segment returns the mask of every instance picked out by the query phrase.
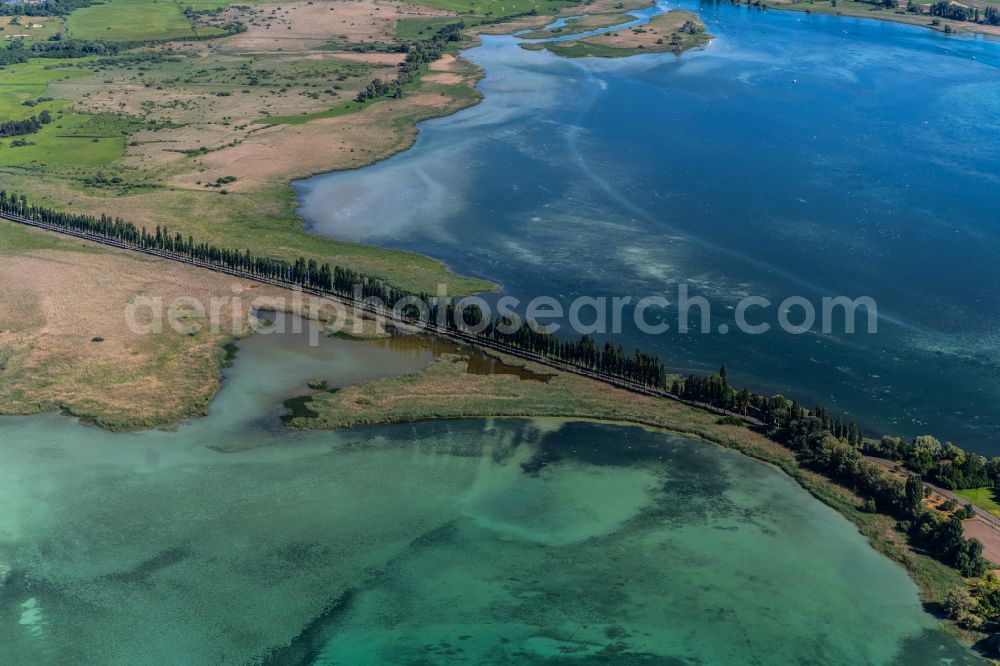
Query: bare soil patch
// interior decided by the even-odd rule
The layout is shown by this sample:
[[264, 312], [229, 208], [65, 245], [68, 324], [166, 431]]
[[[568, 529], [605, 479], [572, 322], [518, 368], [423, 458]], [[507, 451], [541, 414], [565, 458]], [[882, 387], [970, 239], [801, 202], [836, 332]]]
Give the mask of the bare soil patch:
[[989, 562], [996, 563], [1000, 563], [1000, 532], [979, 519], [975, 519], [963, 522], [965, 538], [976, 538], [983, 543], [983, 555]]
[[422, 80], [427, 83], [433, 83], [445, 85], [452, 85], [461, 83], [463, 79], [460, 75], [446, 72], [440, 72], [432, 74], [425, 75]]
[[444, 54], [443, 56], [429, 65], [429, 70], [437, 72], [452, 72], [455, 67], [457, 60], [452, 54]]
[[402, 63], [405, 58], [405, 54], [399, 53], [364, 53], [338, 52], [335, 54], [338, 59], [362, 63], [372, 64], [387, 67], [394, 67]]

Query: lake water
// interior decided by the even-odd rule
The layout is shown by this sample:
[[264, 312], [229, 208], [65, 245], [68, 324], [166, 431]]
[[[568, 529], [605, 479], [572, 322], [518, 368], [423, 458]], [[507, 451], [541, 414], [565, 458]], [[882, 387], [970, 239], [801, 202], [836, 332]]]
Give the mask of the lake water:
[[[275, 664], [856, 663], [914, 665], [978, 663], [925, 613], [905, 572], [870, 548], [853, 526], [768, 465], [690, 439], [642, 429], [546, 420], [447, 421], [324, 432], [292, 432], [280, 426], [281, 404], [319, 378], [333, 387], [414, 371], [433, 361], [434, 349], [328, 339], [310, 349], [305, 335], [261, 335], [246, 341], [207, 417], [164, 431], [111, 434], [54, 414], [0, 420], [0, 664], [270, 663]], [[469, 55], [487, 68], [484, 105], [426, 125], [415, 149], [370, 169], [318, 179], [304, 186], [305, 213], [332, 235], [420, 250], [445, 258], [455, 269], [500, 280], [509, 294], [647, 293], [687, 279], [722, 307], [739, 293], [873, 294], [885, 318], [879, 336], [670, 336], [651, 341], [627, 330], [629, 340], [662, 350], [675, 367], [709, 369], [722, 360], [755, 385], [821, 399], [904, 431], [931, 429], [983, 447], [995, 428], [996, 302], [997, 105], [996, 46], [872, 23], [725, 7], [703, 9], [717, 41], [703, 53], [580, 63], [522, 51], [508, 38], [489, 38]], [[534, 474], [523, 463], [551, 461]]]
[[[875, 21], [752, 9], [724, 4], [669, 3], [700, 12], [716, 39], [703, 51], [608, 60], [570, 60], [520, 49], [512, 36], [489, 37], [465, 55], [486, 69], [483, 103], [447, 118], [424, 122], [414, 148], [369, 168], [317, 177], [299, 184], [303, 214], [315, 231], [345, 239], [413, 250], [441, 258], [458, 272], [492, 279], [522, 301], [545, 293], [567, 303], [577, 296], [663, 295], [676, 304], [678, 283], [712, 301], [712, 334], [676, 334], [676, 308], [661, 314], [674, 326], [665, 335], [642, 335], [626, 320], [622, 340], [660, 353], [674, 371], [713, 371], [725, 362], [736, 381], [812, 403], [817, 400], [859, 420], [870, 435], [931, 433], [987, 454], [1000, 454], [1000, 268], [1000, 43]], [[777, 328], [777, 303], [798, 294], [819, 306], [821, 296], [873, 297], [881, 313], [878, 334], [788, 334]], [[733, 307], [748, 294], [767, 297], [774, 305], [749, 317], [774, 325], [764, 336], [736, 332]]]
[[[164, 431], [111, 434], [57, 415], [0, 419], [0, 664], [328, 664], [693, 663], [852, 663], [913, 665], [978, 663], [922, 610], [915, 586], [901, 569], [871, 549], [853, 526], [774, 469], [735, 453], [669, 434], [609, 425], [522, 420], [428, 422], [336, 432], [292, 432], [280, 426], [281, 402], [321, 377], [333, 387], [419, 369], [433, 354], [337, 339], [309, 349], [306, 335], [265, 335], [246, 341], [207, 417]], [[551, 462], [534, 474], [521, 466], [542, 456]]]

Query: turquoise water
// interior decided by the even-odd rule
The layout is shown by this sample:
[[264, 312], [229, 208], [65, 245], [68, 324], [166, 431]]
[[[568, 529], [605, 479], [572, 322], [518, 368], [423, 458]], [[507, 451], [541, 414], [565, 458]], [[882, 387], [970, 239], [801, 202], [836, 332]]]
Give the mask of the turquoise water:
[[[874, 21], [686, 2], [663, 5], [698, 10], [717, 39], [703, 51], [608, 60], [566, 59], [520, 49], [512, 37], [488, 37], [466, 56], [485, 67], [484, 102], [451, 117], [425, 122], [414, 148], [366, 169], [321, 176], [299, 184], [303, 214], [315, 230], [335, 237], [419, 251], [443, 259], [456, 271], [497, 280], [505, 293], [526, 299], [545, 293], [567, 303], [577, 296], [665, 295], [676, 304], [678, 283], [713, 302], [711, 335], [676, 333], [676, 308], [663, 313], [674, 328], [664, 335], [644, 335], [626, 321], [622, 339], [660, 352], [673, 370], [713, 371], [726, 362], [732, 377], [763, 390], [824, 403], [863, 422], [869, 433], [933, 434], [987, 454], [1000, 454], [1000, 343], [1000, 224], [1000, 42], [947, 36], [928, 30]], [[881, 314], [878, 334], [786, 334], [776, 327], [777, 303], [797, 294], [819, 306], [821, 296], [873, 296]], [[771, 299], [770, 332], [756, 337], [735, 331], [732, 307], [747, 294]]]
[[[303, 392], [309, 379], [326, 378], [332, 387], [418, 369], [432, 357], [337, 339], [308, 349], [305, 336], [270, 336], [247, 340], [208, 416], [167, 431], [111, 434], [56, 415], [0, 419], [0, 661], [7, 664], [276, 664], [767, 663], [955, 664], [975, 662], [922, 610], [915, 587], [902, 570], [872, 550], [851, 525], [772, 468], [728, 451], [669, 434], [607, 425], [521, 420], [431, 422], [333, 432], [288, 432], [277, 423], [283, 398]], [[522, 464], [541, 460], [549, 463], [532, 474]]]

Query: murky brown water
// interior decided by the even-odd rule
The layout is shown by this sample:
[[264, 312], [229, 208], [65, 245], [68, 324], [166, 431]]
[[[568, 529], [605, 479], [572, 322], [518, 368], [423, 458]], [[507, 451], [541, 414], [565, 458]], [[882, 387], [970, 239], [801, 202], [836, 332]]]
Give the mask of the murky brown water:
[[477, 349], [434, 336], [424, 335], [397, 335], [386, 339], [376, 340], [373, 343], [396, 352], [411, 353], [418, 356], [429, 351], [438, 359], [445, 354], [463, 355], [469, 359], [468, 373], [478, 375], [514, 375], [522, 380], [548, 382], [552, 375], [533, 372], [529, 369], [508, 364]]
[[[459, 355], [468, 358], [468, 373], [478, 375], [511, 375], [527, 381], [548, 382], [553, 375], [533, 372], [529, 369], [509, 364], [478, 349], [436, 336], [430, 335], [397, 334], [387, 338], [364, 341], [369, 344], [398, 354], [395, 359], [413, 359], [424, 365], [447, 354]], [[264, 311], [259, 311], [256, 316], [275, 325], [264, 330], [261, 335], [282, 334], [274, 336], [279, 339], [278, 345], [284, 348], [294, 347], [308, 353], [311, 347], [314, 353], [326, 343], [320, 341], [329, 337], [317, 323], [307, 321], [293, 315]], [[327, 381], [328, 386], [333, 387], [344, 385], [320, 375], [314, 379]], [[299, 394], [310, 392], [303, 388]]]

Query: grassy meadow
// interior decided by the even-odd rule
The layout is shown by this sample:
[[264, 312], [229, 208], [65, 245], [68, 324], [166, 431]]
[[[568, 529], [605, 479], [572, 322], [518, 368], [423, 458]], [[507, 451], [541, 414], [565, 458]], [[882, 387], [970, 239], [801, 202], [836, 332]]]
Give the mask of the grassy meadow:
[[67, 26], [70, 36], [80, 39], [115, 41], [134, 41], [163, 40], [221, 33], [216, 29], [196, 30], [183, 11], [185, 5], [195, 9], [213, 9], [230, 4], [220, 2], [200, 3], [196, 1], [180, 2], [176, 0], [106, 0], [102, 3], [74, 10], [67, 18]]
[[68, 101], [48, 98], [49, 86], [54, 82], [71, 80], [87, 76], [87, 72], [69, 66], [72, 61], [43, 59], [33, 59], [26, 63], [10, 65], [0, 71], [0, 118], [7, 120], [22, 120], [48, 110], [54, 120], [35, 134], [0, 139], [0, 166], [84, 168], [97, 167], [112, 163], [123, 155], [123, 137], [85, 137], [79, 135], [91, 119], [90, 115], [74, 111]]
[[977, 488], [951, 491], [956, 495], [995, 516], [1000, 517], [1000, 503], [998, 503], [996, 495], [992, 488]]
[[[354, 99], [346, 100], [328, 109], [311, 113], [305, 113], [294, 115], [268, 116], [259, 120], [260, 124], [280, 124], [291, 125], [302, 124], [325, 118], [334, 118], [359, 112], [375, 104], [390, 101], [391, 97], [384, 96], [359, 102]], [[434, 92], [443, 94], [454, 101], [470, 101], [478, 96], [468, 85], [429, 84], [423, 81], [421, 77], [429, 72], [428, 65], [423, 65], [414, 74], [414, 79], [403, 86], [404, 97], [418, 93]], [[470, 69], [467, 74], [474, 74]]]
[[575, 40], [571, 41], [552, 43], [543, 45], [527, 44], [521, 46], [529, 50], [546, 50], [558, 56], [572, 58], [610, 58], [627, 57], [640, 54], [644, 52], [656, 52], [652, 49], [648, 51], [638, 48], [624, 48], [595, 43], [584, 40]]
[[[294, 214], [296, 203], [292, 190], [284, 186], [249, 193], [224, 195], [214, 192], [160, 188], [140, 190], [127, 196], [114, 197], [117, 207], [126, 215], [130, 209], [156, 213], [141, 220], [149, 229], [160, 223], [169, 226], [170, 230], [227, 246], [252, 249], [270, 256], [292, 260], [304, 256], [347, 266], [378, 276], [393, 284], [434, 293], [439, 282], [448, 283], [450, 293], [461, 294], [491, 290], [494, 285], [488, 281], [454, 275], [440, 261], [418, 254], [341, 241], [304, 232], [303, 221]], [[61, 210], [88, 210], [96, 214], [109, 208], [104, 199], [86, 195], [59, 183], [37, 182], [33, 173], [16, 172], [5, 178], [5, 186], [11, 190], [31, 192], [34, 200]]]
[[48, 86], [55, 81], [88, 76], [88, 72], [73, 68], [73, 60], [33, 59], [25, 63], [10, 65], [0, 69], [0, 116], [5, 120], [14, 120], [26, 118], [47, 108], [52, 111], [52, 107], [47, 107], [45, 102], [40, 102], [33, 106], [29, 106], [24, 103], [35, 103], [46, 94]]

